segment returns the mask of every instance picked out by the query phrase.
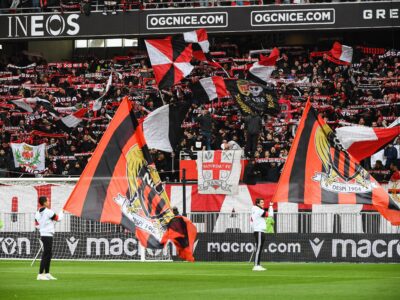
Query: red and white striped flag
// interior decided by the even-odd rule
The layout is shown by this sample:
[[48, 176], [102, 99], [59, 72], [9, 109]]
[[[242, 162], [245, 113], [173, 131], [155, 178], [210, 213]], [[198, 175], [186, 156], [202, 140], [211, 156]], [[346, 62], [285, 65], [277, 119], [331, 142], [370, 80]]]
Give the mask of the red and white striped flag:
[[212, 100], [219, 98], [228, 97], [229, 93], [227, 89], [223, 78], [219, 76], [212, 76], [214, 77], [202, 78], [197, 82], [191, 85], [192, 92], [195, 99], [203, 103], [206, 103]]

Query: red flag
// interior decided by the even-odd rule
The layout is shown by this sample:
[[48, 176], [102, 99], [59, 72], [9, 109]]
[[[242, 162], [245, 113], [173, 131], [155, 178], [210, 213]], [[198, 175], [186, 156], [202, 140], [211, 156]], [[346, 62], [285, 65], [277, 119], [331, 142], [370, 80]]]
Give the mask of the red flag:
[[181, 216], [177, 216], [169, 223], [167, 232], [165, 234], [162, 242], [164, 243], [168, 240], [172, 240], [178, 251], [178, 255], [183, 259], [189, 261], [194, 261], [193, 252], [193, 246], [196, 238], [197, 232], [196, 228], [188, 218]]

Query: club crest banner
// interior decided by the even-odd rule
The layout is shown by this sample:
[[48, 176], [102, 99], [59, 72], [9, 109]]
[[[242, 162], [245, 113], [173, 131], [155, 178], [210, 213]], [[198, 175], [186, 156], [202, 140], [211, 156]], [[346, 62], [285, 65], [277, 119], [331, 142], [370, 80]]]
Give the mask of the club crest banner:
[[241, 171], [241, 162], [242, 150], [227, 150], [223, 151], [219, 150], [217, 151], [198, 151], [197, 155], [198, 183], [198, 188], [199, 194], [220, 194], [233, 195], [238, 193], [238, 188]]
[[28, 144], [24, 143], [11, 143], [12, 152], [13, 154], [15, 167], [20, 167], [25, 169], [28, 171], [41, 171], [45, 170], [45, 143], [37, 146], [32, 146]]

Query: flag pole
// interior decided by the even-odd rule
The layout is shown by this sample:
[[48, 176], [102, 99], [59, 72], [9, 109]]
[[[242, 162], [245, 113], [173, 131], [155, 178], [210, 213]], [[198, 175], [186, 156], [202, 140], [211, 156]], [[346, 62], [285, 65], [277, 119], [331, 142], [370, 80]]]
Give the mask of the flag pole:
[[182, 215], [186, 217], [187, 216], [186, 209], [186, 170], [184, 167], [182, 170], [182, 198], [183, 196], [182, 203]]
[[160, 89], [158, 89], [160, 95], [163, 105], [165, 105], [166, 104], [164, 98]]

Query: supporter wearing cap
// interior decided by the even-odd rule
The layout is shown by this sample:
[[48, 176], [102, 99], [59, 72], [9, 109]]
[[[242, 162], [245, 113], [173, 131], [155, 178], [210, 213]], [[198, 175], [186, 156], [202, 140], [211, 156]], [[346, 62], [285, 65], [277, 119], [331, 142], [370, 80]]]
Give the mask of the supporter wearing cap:
[[227, 140], [223, 140], [223, 143], [221, 145], [221, 149], [224, 150], [241, 150], [241, 149], [240, 145], [236, 142], [232, 140], [231, 140], [228, 142]]

